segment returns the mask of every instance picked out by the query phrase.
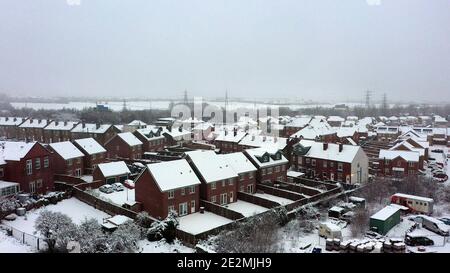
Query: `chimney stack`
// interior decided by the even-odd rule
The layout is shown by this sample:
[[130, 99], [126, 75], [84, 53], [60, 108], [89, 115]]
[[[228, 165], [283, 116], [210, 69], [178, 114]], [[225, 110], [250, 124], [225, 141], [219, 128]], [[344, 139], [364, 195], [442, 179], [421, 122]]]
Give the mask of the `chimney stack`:
[[255, 140], [255, 136], [253, 134], [251, 140], [254, 141]]
[[234, 130], [234, 136], [237, 136], [237, 132], [238, 131]]
[[83, 120], [82, 124], [82, 128], [85, 128], [86, 126], [86, 124]]
[[7, 117], [6, 116], [5, 121], [8, 121], [9, 119], [9, 117]]
[[225, 136], [227, 136], [227, 130], [225, 130], [224, 133]]
[[59, 121], [55, 121], [55, 126], [58, 126], [59, 125]]
[[276, 143], [278, 139], [276, 138], [278, 137], [274, 137], [274, 143]]
[[182, 132], [182, 127], [181, 125], [178, 129], [179, 132]]
[[343, 150], [343, 144], [341, 143], [339, 143], [339, 152], [342, 152]]
[[96, 129], [99, 129], [100, 127], [100, 123], [96, 123]]
[[64, 126], [67, 126], [68, 124], [67, 120], [64, 121]]
[[327, 150], [328, 146], [328, 143], [325, 143], [324, 141], [323, 145], [323, 149], [324, 151]]
[[263, 142], [267, 141], [266, 140], [266, 136], [263, 136]]

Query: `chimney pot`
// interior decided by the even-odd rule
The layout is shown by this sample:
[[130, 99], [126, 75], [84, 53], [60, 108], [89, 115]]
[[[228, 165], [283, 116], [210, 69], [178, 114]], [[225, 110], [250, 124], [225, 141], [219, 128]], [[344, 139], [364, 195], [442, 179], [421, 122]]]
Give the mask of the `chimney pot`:
[[328, 143], [323, 143], [323, 149], [324, 151], [327, 150], [328, 146]]
[[339, 143], [339, 152], [342, 152], [343, 150], [343, 144], [341, 143]]

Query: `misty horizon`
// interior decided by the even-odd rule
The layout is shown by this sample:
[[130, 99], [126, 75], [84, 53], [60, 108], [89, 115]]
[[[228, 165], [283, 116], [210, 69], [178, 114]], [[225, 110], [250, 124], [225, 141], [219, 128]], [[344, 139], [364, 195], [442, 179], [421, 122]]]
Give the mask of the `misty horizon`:
[[69, 5], [67, 0], [39, 1], [1, 0], [0, 6], [0, 92], [11, 96], [111, 98], [166, 98], [180, 99], [186, 89], [190, 97], [223, 98], [227, 89], [229, 98], [264, 100], [269, 99], [324, 102], [363, 102], [366, 89], [373, 91], [372, 102], [378, 103], [385, 92], [390, 102], [450, 102], [450, 2], [445, 0], [429, 1], [410, 0], [388, 1], [381, 0], [379, 5], [369, 5], [378, 1], [356, 0], [346, 1], [216, 1], [127, 1], [81, 0], [80, 5]]

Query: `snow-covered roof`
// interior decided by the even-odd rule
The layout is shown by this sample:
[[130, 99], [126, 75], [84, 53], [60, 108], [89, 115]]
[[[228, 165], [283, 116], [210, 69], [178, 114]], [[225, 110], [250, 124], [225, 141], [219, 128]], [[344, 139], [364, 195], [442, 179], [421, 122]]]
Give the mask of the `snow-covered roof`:
[[130, 146], [135, 146], [144, 144], [132, 133], [130, 132], [124, 132], [126, 133], [121, 133], [117, 134], [117, 137], [119, 137], [126, 143]]
[[398, 127], [386, 126], [379, 126], [378, 128], [377, 126], [376, 132], [379, 134], [395, 134], [399, 133], [399, 129]]
[[17, 126], [21, 124], [22, 123], [24, 119], [20, 117], [0, 117], [0, 125], [12, 125]]
[[296, 117], [290, 122], [286, 124], [286, 127], [304, 127], [309, 124], [310, 120], [311, 122], [311, 117]]
[[425, 202], [433, 202], [435, 201], [431, 198], [424, 197], [412, 195], [400, 193], [397, 193], [393, 195], [404, 198], [412, 199]]
[[218, 155], [221, 159], [229, 163], [235, 171], [239, 174], [255, 171], [257, 170], [256, 168], [250, 160], [241, 152], [238, 152], [234, 153], [222, 154]]
[[47, 126], [48, 122], [48, 120], [44, 119], [27, 119], [20, 125], [18, 126], [21, 128], [43, 128]]
[[390, 150], [400, 150], [398, 149], [402, 146], [406, 148], [410, 151], [418, 152], [421, 155], [419, 156], [424, 156], [425, 154], [425, 149], [423, 148], [419, 148], [415, 147], [410, 143], [407, 141], [403, 141], [398, 143], [389, 149]]
[[100, 153], [105, 153], [106, 151], [106, 149], [101, 146], [95, 139], [91, 138], [82, 138], [84, 139], [79, 139], [75, 140], [76, 144], [78, 144], [81, 149], [85, 151], [88, 155], [92, 155]]
[[330, 160], [334, 161], [352, 163], [357, 154], [361, 148], [360, 146], [342, 144], [342, 152], [339, 151], [339, 144], [329, 143], [327, 144], [327, 148], [328, 149], [324, 150], [324, 143], [320, 142], [317, 142], [309, 140], [301, 140], [300, 142], [294, 145], [294, 149], [300, 145], [304, 148], [300, 150], [307, 152], [302, 156], [305, 156], [313, 158]]
[[198, 178], [194, 172], [191, 167], [185, 159], [177, 160], [164, 162], [152, 164], [147, 165], [148, 170], [154, 179], [161, 192], [163, 192], [176, 189], [201, 184]]
[[337, 136], [340, 138], [349, 137], [353, 137], [353, 136], [356, 132], [356, 128], [352, 127], [341, 127], [337, 129]]
[[398, 211], [401, 210], [397, 207], [388, 205], [389, 206], [387, 206], [376, 213], [369, 218], [379, 220], [381, 221], [385, 221], [386, 220]]
[[152, 126], [153, 125], [149, 125], [145, 128], [139, 129], [135, 131], [137, 133], [145, 138], [145, 139], [150, 140], [160, 139], [164, 138], [164, 135], [162, 134], [164, 130], [162, 127]]
[[185, 140], [190, 139], [191, 135], [191, 132], [187, 130], [181, 129], [181, 132], [179, 128], [172, 128], [171, 131], [166, 129], [167, 128], [163, 128], [162, 134], [167, 135], [171, 137], [176, 141]]
[[316, 139], [316, 138], [321, 136], [328, 135], [336, 133], [336, 131], [326, 122], [321, 121], [319, 122], [311, 122], [311, 124], [305, 127], [292, 135], [290, 136], [293, 137], [302, 137], [305, 139]]
[[228, 142], [237, 143], [243, 139], [246, 135], [246, 133], [238, 130], [236, 133], [233, 131], [223, 131], [219, 133], [215, 139], [215, 141], [221, 141]]
[[415, 162], [419, 162], [420, 153], [415, 151], [411, 151], [393, 150], [389, 150], [381, 149], [379, 152], [379, 158], [381, 159], [385, 159], [392, 160], [398, 157], [400, 157], [407, 161]]
[[268, 149], [274, 149], [283, 150], [286, 146], [287, 138], [270, 136], [249, 134], [240, 140], [239, 145], [242, 145], [252, 147], [264, 147]]
[[128, 221], [132, 221], [134, 220], [126, 216], [122, 215], [116, 215], [112, 217], [107, 219], [107, 221], [117, 226], [119, 226], [127, 222]]
[[64, 141], [66, 142], [62, 142], [52, 143], [48, 145], [65, 160], [67, 160], [75, 158], [83, 157], [84, 155], [76, 146], [69, 141]]
[[74, 127], [71, 131], [71, 132], [76, 133], [90, 133], [101, 134], [106, 132], [112, 125], [110, 124], [99, 124], [97, 127], [97, 124], [89, 123], [80, 123]]
[[31, 142], [29, 143], [23, 142], [1, 141], [0, 142], [0, 161], [19, 161], [28, 154], [28, 153], [33, 147], [37, 142]]
[[196, 151], [187, 152], [186, 154], [190, 159], [205, 181], [207, 183], [209, 183], [226, 179], [238, 177], [238, 173], [233, 169], [230, 163], [224, 161], [213, 151], [200, 150]]
[[300, 177], [305, 175], [306, 174], [302, 172], [292, 171], [287, 171], [287, 176], [290, 177]]
[[345, 119], [339, 116], [329, 116], [327, 120], [328, 122], [332, 121], [333, 122], [341, 122], [345, 121]]
[[337, 225], [331, 222], [323, 222], [325, 223], [320, 223], [325, 226], [333, 232], [337, 232], [341, 231], [341, 228]]
[[[258, 168], [265, 167], [275, 166], [288, 163], [288, 160], [283, 156], [279, 150], [275, 149], [271, 149], [271, 150], [264, 148], [256, 148], [252, 149], [248, 149], [244, 151], [247, 155], [249, 155], [252, 160], [257, 166]], [[274, 159], [276, 154], [280, 155], [280, 159]]]
[[66, 122], [62, 121], [52, 121], [43, 129], [46, 130], [62, 130], [69, 131], [73, 129], [74, 127], [78, 122], [70, 121]]
[[20, 185], [19, 183], [11, 182], [0, 180], [0, 189], [7, 188], [15, 186], [19, 186]]
[[109, 177], [127, 174], [131, 173], [124, 161], [118, 161], [116, 162], [104, 163], [98, 164], [98, 167], [101, 172], [104, 176], [105, 177]]
[[140, 126], [147, 125], [146, 123], [140, 120], [133, 120], [132, 122], [128, 123], [128, 125], [133, 126]]

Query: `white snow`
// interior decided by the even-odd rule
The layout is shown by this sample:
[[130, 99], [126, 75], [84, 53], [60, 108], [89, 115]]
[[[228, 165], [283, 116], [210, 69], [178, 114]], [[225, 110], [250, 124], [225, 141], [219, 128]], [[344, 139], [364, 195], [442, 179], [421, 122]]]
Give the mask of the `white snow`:
[[407, 151], [393, 150], [389, 150], [381, 149], [379, 152], [379, 158], [382, 159], [387, 159], [392, 160], [398, 157], [400, 157], [407, 161], [415, 162], [419, 162], [420, 153], [415, 151]]
[[399, 208], [395, 206], [391, 206], [389, 205], [387, 206], [370, 217], [372, 219], [374, 219], [384, 221], [390, 217], [399, 210]]
[[238, 174], [232, 167], [228, 162], [224, 162], [214, 151], [199, 150], [197, 151], [187, 152], [186, 155], [188, 155], [191, 160], [207, 184], [208, 183], [224, 180], [225, 179], [234, 178], [238, 176]]
[[3, 230], [0, 230], [0, 253], [30, 253], [35, 252], [32, 247], [31, 247], [27, 245], [23, 244], [16, 239], [12, 237], [7, 235]]
[[[245, 150], [245, 153], [249, 155], [252, 159], [252, 160], [259, 168], [263, 168], [267, 167], [280, 165], [288, 163], [288, 160], [282, 155], [281, 154], [281, 159], [277, 160], [275, 160], [269, 155], [277, 154], [275, 153], [280, 152], [280, 151], [276, 149], [254, 148], [253, 149], [249, 149]], [[266, 162], [261, 162], [259, 158], [263, 157], [263, 156], [267, 155], [268, 157], [268, 161]]]
[[75, 144], [76, 142], [82, 150], [83, 149], [87, 154], [92, 155], [100, 153], [105, 153], [106, 151], [106, 149], [101, 146], [95, 139], [91, 138], [82, 138], [84, 139], [79, 139], [75, 140]]
[[19, 161], [28, 154], [28, 153], [33, 147], [37, 142], [31, 142], [29, 143], [23, 142], [1, 141], [0, 142], [0, 161], [4, 160], [11, 161]]
[[70, 159], [84, 157], [84, 154], [74, 145], [69, 141], [64, 141], [66, 142], [61, 142], [53, 143], [49, 144], [51, 148], [65, 160], [69, 160]]
[[147, 165], [148, 170], [154, 179], [162, 193], [163, 192], [184, 187], [199, 185], [200, 181], [188, 163], [185, 159], [176, 160], [152, 164]]
[[117, 136], [119, 137], [126, 143], [130, 146], [136, 146], [144, 144], [132, 133], [130, 132], [126, 132], [124, 133], [119, 133]]
[[217, 227], [225, 225], [230, 223], [234, 221], [229, 219], [215, 214], [207, 211], [205, 211], [203, 215], [199, 212], [191, 214], [178, 218], [179, 222], [179, 229], [194, 235], [213, 229]]
[[219, 157], [220, 158], [229, 163], [234, 170], [239, 174], [256, 171], [257, 170], [255, 166], [251, 162], [242, 152], [235, 152], [237, 153], [220, 154]]
[[164, 240], [152, 242], [151, 242], [147, 240], [142, 240], [138, 242], [139, 251], [137, 252], [144, 253], [193, 253], [195, 250], [192, 248], [185, 246], [177, 239], [171, 244], [168, 243]]
[[133, 189], [128, 189], [126, 188], [122, 191], [115, 191], [111, 193], [106, 193], [102, 192], [97, 189], [92, 190], [99, 194], [99, 195], [102, 199], [114, 204], [121, 206], [126, 203], [135, 202], [135, 190]]
[[317, 142], [309, 140], [302, 140], [296, 145], [300, 145], [304, 147], [310, 147], [306, 155], [307, 156], [313, 158], [331, 160], [335, 161], [342, 162], [352, 163], [361, 147], [352, 145], [343, 145], [342, 151], [340, 153], [338, 144], [330, 143], [327, 144], [327, 148], [325, 151], [322, 142]]
[[294, 201], [289, 199], [280, 197], [273, 195], [272, 195], [265, 193], [255, 193], [254, 195], [258, 197], [260, 197], [264, 199], [270, 200], [278, 203], [281, 205], [285, 205], [293, 203]]
[[12, 221], [2, 221], [2, 224], [12, 227], [29, 234], [34, 234], [35, 231], [34, 224], [39, 215], [40, 212], [45, 209], [55, 212], [60, 212], [67, 215], [72, 219], [74, 223], [79, 224], [86, 219], [92, 218], [96, 219], [100, 223], [102, 223], [104, 218], [108, 218], [109, 215], [75, 198], [69, 198], [61, 201], [55, 205], [51, 204], [47, 206], [38, 209], [32, 210], [27, 212], [25, 216], [19, 216], [16, 220]]
[[70, 121], [66, 122], [62, 121], [52, 121], [43, 129], [46, 130], [60, 130], [69, 131], [73, 129], [73, 127], [79, 122]]
[[71, 132], [76, 133], [85, 133], [102, 134], [106, 132], [112, 125], [110, 124], [100, 124], [98, 127], [97, 124], [88, 123], [82, 124], [84, 123], [80, 123], [72, 129]]
[[228, 209], [241, 213], [243, 216], [248, 217], [267, 211], [269, 209], [258, 205], [240, 200], [237, 201], [229, 204], [227, 206]]
[[98, 167], [105, 178], [115, 176], [127, 174], [131, 173], [126, 164], [124, 161], [116, 161], [118, 162], [114, 162], [104, 163], [98, 164]]

